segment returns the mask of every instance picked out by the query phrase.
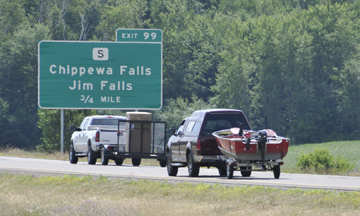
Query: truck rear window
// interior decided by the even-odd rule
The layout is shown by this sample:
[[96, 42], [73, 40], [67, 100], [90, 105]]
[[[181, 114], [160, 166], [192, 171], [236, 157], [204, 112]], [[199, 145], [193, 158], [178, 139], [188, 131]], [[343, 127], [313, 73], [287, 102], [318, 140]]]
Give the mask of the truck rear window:
[[[118, 121], [120, 120], [116, 119], [93, 119], [93, 122], [92, 120], [91, 125], [111, 125], [116, 126], [118, 125]], [[121, 121], [121, 125], [126, 123], [122, 122]]]
[[242, 113], [209, 113], [206, 117], [202, 134], [209, 134], [215, 131], [232, 128], [235, 127], [239, 127], [241, 122], [243, 125], [243, 129], [247, 130], [251, 129], [245, 117]]

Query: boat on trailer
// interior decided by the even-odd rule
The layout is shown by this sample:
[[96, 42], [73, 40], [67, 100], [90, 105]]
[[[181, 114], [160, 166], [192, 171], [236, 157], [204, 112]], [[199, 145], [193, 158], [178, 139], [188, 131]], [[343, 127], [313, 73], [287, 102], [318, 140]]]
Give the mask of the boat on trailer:
[[235, 170], [240, 170], [243, 177], [250, 177], [252, 170], [262, 171], [273, 170], [274, 178], [277, 179], [280, 177], [280, 166], [285, 163], [281, 160], [287, 155], [289, 144], [289, 139], [285, 137], [279, 136], [271, 129], [265, 129], [257, 131], [247, 130], [243, 130], [241, 124], [239, 128], [232, 128], [213, 132], [212, 134], [216, 139], [219, 148], [222, 153], [228, 157], [226, 162], [227, 172], [227, 178], [232, 179]]

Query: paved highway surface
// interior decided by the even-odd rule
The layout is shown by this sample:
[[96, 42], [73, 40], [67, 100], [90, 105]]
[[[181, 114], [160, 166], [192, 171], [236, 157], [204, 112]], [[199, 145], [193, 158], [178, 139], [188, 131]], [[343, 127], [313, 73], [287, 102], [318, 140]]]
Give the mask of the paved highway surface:
[[314, 189], [322, 189], [344, 191], [359, 191], [360, 187], [360, 177], [320, 175], [294, 174], [281, 173], [280, 179], [274, 179], [272, 171], [264, 172], [252, 172], [251, 177], [244, 178], [239, 171], [235, 171], [233, 180], [226, 177], [220, 177], [217, 169], [213, 169], [201, 168], [199, 177], [188, 177], [187, 168], [180, 168], [177, 177], [169, 177], [165, 168], [158, 166], [142, 166], [136, 167], [129, 165], [116, 166], [114, 163], [107, 166], [102, 166], [99, 162], [95, 165], [89, 165], [83, 161], [76, 164], [71, 164], [67, 161], [24, 158], [10, 157], [0, 156], [0, 173], [8, 172], [13, 173], [24, 173], [34, 175], [62, 175], [67, 174], [99, 176], [100, 175], [112, 178], [133, 179], [165, 180], [169, 182], [184, 182], [213, 184], [217, 183], [222, 185], [229, 186], [259, 185], [284, 189], [291, 188]]

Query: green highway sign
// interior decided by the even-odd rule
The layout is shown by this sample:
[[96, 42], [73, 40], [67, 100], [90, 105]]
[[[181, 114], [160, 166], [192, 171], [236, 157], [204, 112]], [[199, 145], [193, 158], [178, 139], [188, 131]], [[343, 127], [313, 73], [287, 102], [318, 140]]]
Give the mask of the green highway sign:
[[[161, 33], [160, 35], [160, 41], [150, 43], [144, 42], [128, 43], [106, 42], [62, 41], [41, 41], [38, 45], [38, 104], [40, 108], [49, 109], [144, 109], [148, 110], [161, 109], [162, 105], [162, 50]], [[152, 32], [148, 32], [150, 38]]]
[[162, 31], [159, 29], [117, 29], [116, 34], [116, 41], [119, 42], [146, 42], [151, 43], [158, 42], [162, 42]]

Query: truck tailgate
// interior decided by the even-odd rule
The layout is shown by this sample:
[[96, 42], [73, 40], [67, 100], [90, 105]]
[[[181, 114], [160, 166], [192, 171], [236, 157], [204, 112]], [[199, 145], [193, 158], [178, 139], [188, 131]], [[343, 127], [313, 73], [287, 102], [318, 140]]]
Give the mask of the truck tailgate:
[[[117, 144], [118, 136], [118, 131], [116, 130], [100, 130], [100, 135], [99, 140], [100, 144]], [[124, 131], [120, 131], [119, 138], [119, 144], [125, 145], [126, 139], [126, 132]]]

